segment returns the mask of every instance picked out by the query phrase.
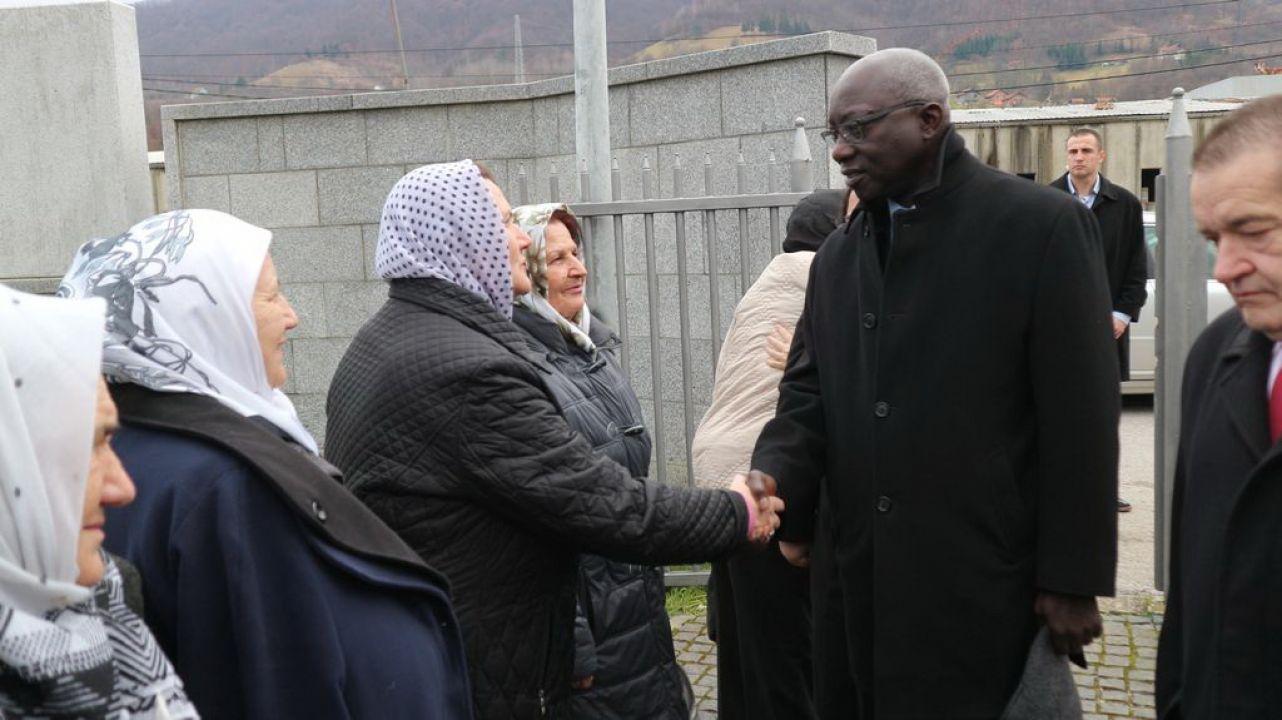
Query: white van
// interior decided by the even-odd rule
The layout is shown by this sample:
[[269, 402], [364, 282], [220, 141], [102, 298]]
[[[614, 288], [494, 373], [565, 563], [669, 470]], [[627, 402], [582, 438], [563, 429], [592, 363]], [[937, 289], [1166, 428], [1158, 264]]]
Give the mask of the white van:
[[[1130, 329], [1130, 380], [1121, 385], [1124, 394], [1151, 394], [1154, 390], [1156, 357], [1155, 350], [1156, 308], [1157, 303], [1155, 283], [1156, 253], [1158, 242], [1155, 213], [1144, 211], [1143, 216], [1148, 266], [1146, 287], [1148, 298], [1140, 314], [1140, 320], [1133, 323]], [[1215, 247], [1207, 243], [1208, 260], [1206, 285], [1208, 323], [1234, 305], [1232, 298], [1222, 284], [1210, 277], [1215, 261]]]

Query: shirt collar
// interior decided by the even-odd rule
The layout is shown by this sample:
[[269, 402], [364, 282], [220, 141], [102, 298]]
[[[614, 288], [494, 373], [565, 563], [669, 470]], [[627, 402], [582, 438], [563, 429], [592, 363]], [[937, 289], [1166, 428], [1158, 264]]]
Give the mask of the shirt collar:
[[[1096, 172], [1096, 178], [1091, 191], [1087, 197], [1098, 195], [1101, 187], [1102, 179], [1102, 173]], [[1071, 174], [1066, 174], [1065, 179], [1070, 193], [1076, 195], [1076, 189], [1073, 183]]]

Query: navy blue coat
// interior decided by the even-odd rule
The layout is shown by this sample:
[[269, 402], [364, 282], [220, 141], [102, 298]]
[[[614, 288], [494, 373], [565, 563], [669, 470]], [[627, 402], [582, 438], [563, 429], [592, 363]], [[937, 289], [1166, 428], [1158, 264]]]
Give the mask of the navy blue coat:
[[[138, 488], [135, 503], [108, 513], [106, 547], [136, 565], [144, 579], [145, 619], [186, 684], [189, 695], [204, 718], [401, 718], [459, 720], [473, 716], [462, 641], [444, 579], [426, 566], [381, 523], [299, 451], [207, 398], [190, 395], [161, 395], [133, 386], [113, 386], [123, 423], [112, 444]], [[214, 438], [281, 449], [267, 458], [255, 453], [253, 463]], [[170, 426], [150, 410], [196, 403], [200, 416], [171, 412], [184, 427]], [[280, 481], [263, 473], [266, 468], [295, 468], [292, 477]]]

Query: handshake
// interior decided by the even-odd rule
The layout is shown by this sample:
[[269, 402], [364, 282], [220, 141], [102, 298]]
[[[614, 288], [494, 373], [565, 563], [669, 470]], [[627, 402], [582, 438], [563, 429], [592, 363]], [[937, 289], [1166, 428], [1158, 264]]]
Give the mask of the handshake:
[[736, 473], [730, 488], [743, 497], [749, 510], [749, 541], [762, 546], [771, 540], [780, 523], [779, 515], [784, 509], [784, 502], [776, 496], [777, 485], [775, 479], [769, 475], [757, 470], [753, 470], [746, 474]]

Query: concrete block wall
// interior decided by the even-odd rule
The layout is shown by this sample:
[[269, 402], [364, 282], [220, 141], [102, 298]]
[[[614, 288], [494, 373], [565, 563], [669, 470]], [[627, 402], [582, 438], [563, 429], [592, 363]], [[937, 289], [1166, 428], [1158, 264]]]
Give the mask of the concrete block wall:
[[[517, 176], [524, 169], [531, 203], [549, 200], [549, 179], [555, 167], [563, 201], [574, 202], [579, 198], [579, 179], [575, 169], [573, 81], [569, 77], [522, 85], [461, 88], [165, 107], [162, 116], [170, 207], [215, 207], [275, 231], [273, 250], [285, 290], [303, 321], [290, 343], [290, 392], [309, 427], [323, 439], [325, 393], [336, 365], [354, 332], [384, 301], [387, 289], [373, 274], [372, 263], [382, 205], [388, 191], [403, 174], [420, 165], [471, 157], [488, 165], [514, 205], [518, 200]], [[805, 117], [817, 188], [840, 182], [818, 133], [826, 124], [826, 101], [831, 85], [848, 64], [876, 49], [872, 39], [836, 33], [823, 33], [611, 69], [611, 141], [622, 170], [622, 199], [641, 199], [641, 163], [649, 160], [658, 197], [671, 197], [679, 181], [682, 196], [703, 195], [705, 156], [714, 164], [714, 194], [736, 193], [736, 160], [741, 152], [749, 166], [744, 192], [765, 192], [769, 185], [765, 161], [772, 147], [776, 155], [775, 188], [786, 191], [794, 117]], [[656, 218], [656, 264], [659, 276], [665, 419], [670, 480], [684, 479], [684, 438], [675, 227], [672, 216]], [[645, 406], [653, 399], [645, 247], [640, 218], [627, 218], [624, 238], [629, 342], [633, 382]], [[696, 422], [711, 396], [712, 341], [702, 213], [686, 216]], [[742, 289], [737, 213], [719, 213], [716, 239], [723, 333]], [[766, 211], [752, 211], [747, 251], [754, 276], [770, 259]]]

